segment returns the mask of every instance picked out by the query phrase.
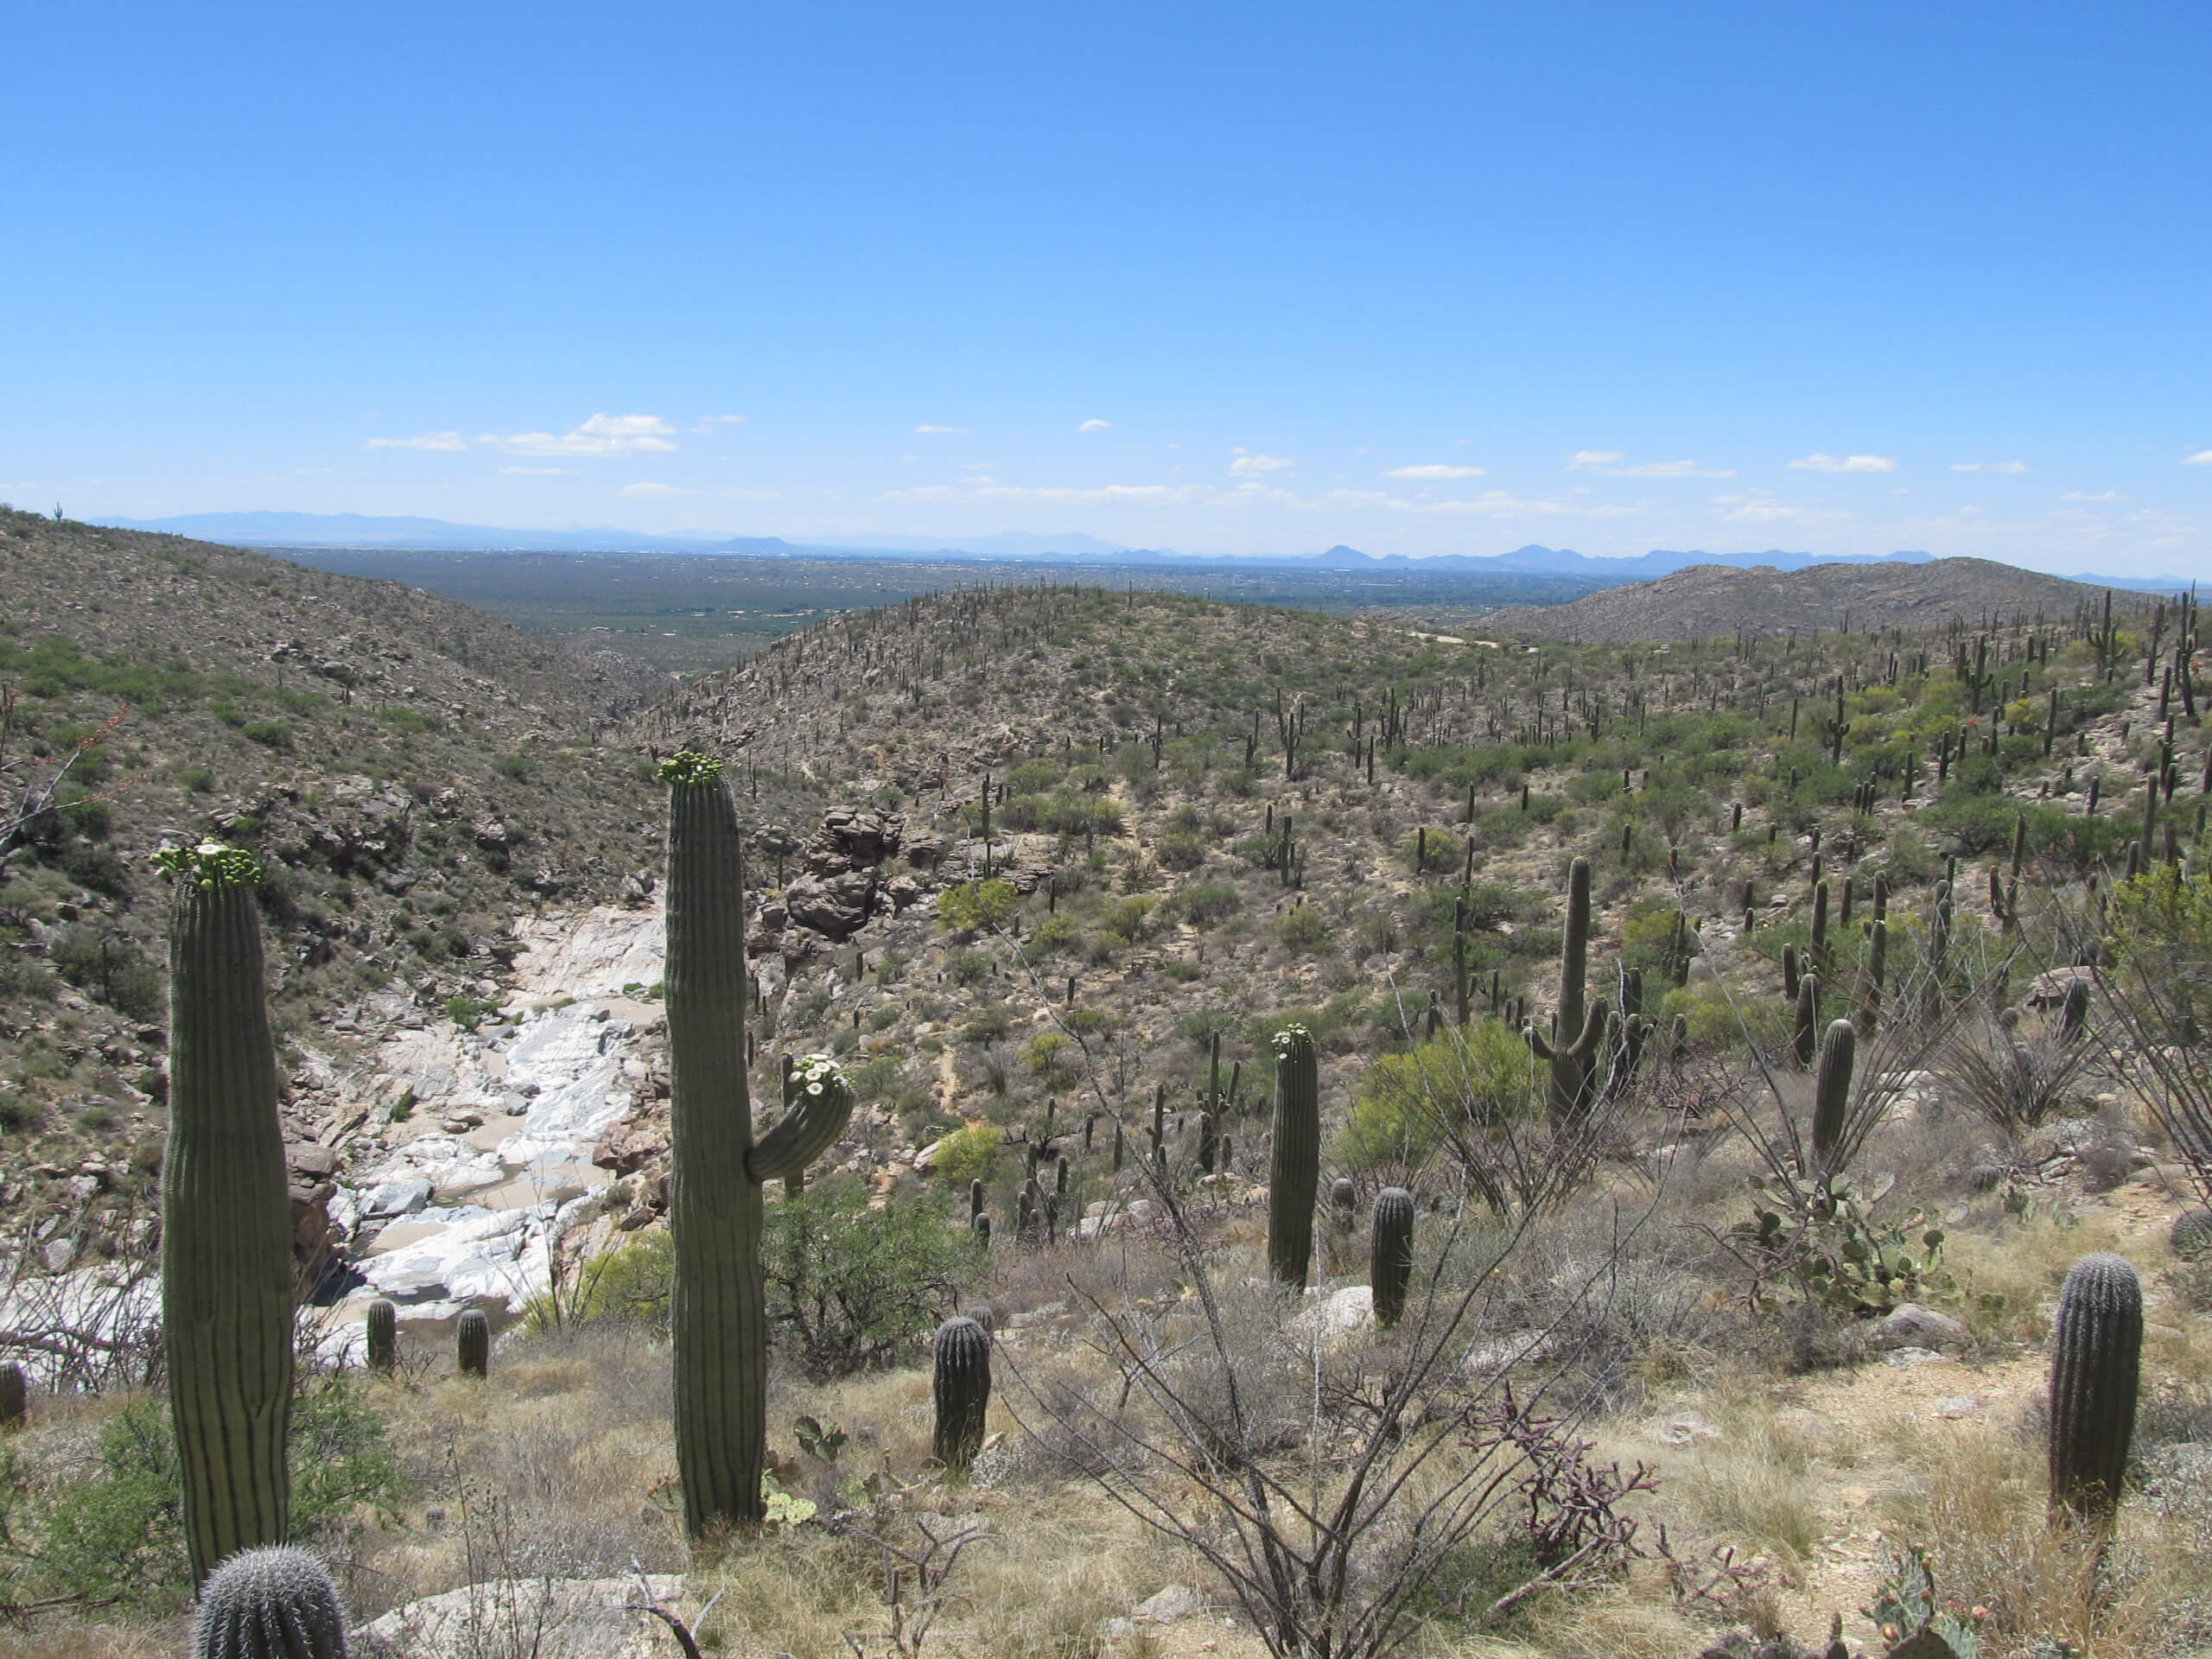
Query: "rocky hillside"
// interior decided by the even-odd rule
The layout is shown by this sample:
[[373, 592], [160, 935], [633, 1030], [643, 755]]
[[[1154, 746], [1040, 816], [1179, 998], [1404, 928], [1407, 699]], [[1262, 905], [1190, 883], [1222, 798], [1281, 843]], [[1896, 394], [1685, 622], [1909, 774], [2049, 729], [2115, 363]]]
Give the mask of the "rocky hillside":
[[[556, 651], [467, 608], [393, 584], [325, 575], [249, 552], [10, 512], [0, 516], [0, 678], [9, 702], [0, 739], [8, 809], [0, 827], [0, 1211], [48, 1230], [58, 1257], [144, 1205], [158, 1160], [165, 999], [160, 903], [147, 855], [162, 842], [218, 835], [253, 849], [263, 861], [276, 1017], [286, 1037], [302, 1137], [335, 1107], [316, 1090], [371, 996], [440, 1014], [497, 998], [516, 920], [550, 902], [611, 897], [654, 864], [655, 825], [632, 752], [598, 741], [661, 680], [611, 656], [589, 661]], [[63, 773], [50, 808], [18, 824], [16, 804]]]
[[[1992, 616], [2066, 620], [2084, 605], [2101, 606], [2105, 590], [1986, 560], [1952, 557], [1919, 565], [1820, 565], [1789, 573], [1770, 567], [1693, 566], [1655, 582], [1611, 588], [1559, 607], [1516, 607], [1482, 618], [1484, 631], [1535, 638], [1620, 644], [1732, 637], [1739, 632], [1770, 637], [1891, 628], [1929, 631], [1956, 623], [1978, 630]], [[2115, 609], [2133, 612], [2151, 603], [2142, 595], [2122, 592], [2114, 594]]]

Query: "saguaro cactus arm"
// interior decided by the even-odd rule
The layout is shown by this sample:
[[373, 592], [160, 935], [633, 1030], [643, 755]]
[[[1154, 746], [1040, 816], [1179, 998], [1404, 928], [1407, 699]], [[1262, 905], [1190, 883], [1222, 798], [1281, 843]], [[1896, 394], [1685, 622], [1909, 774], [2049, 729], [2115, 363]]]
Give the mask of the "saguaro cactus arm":
[[181, 1467], [188, 1548], [195, 1585], [238, 1550], [284, 1542], [289, 1521], [287, 1440], [293, 1376], [292, 1234], [274, 1051], [266, 1013], [263, 950], [255, 899], [261, 873], [246, 853], [209, 842], [190, 850], [163, 849], [156, 866], [177, 881], [170, 933], [170, 1128], [162, 1175], [162, 1289], [166, 1356]]
[[836, 1141], [849, 1121], [852, 1106], [851, 1092], [837, 1065], [827, 1055], [816, 1053], [798, 1060], [793, 1072], [794, 1100], [791, 1109], [747, 1155], [747, 1173], [755, 1183], [786, 1179], [806, 1166]]

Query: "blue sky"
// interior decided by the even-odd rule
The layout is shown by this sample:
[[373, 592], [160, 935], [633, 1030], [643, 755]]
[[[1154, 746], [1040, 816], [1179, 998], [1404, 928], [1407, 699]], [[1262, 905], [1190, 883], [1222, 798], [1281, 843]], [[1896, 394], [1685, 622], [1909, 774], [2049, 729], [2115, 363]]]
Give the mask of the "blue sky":
[[1973, 553], [2067, 571], [2212, 575], [2212, 16], [2203, 5], [887, 6], [146, 5], [88, 3], [10, 14], [9, 118], [0, 125], [0, 496], [84, 516], [276, 509], [819, 537], [1068, 530], [1192, 551], [1494, 552], [1533, 541], [1618, 555], [1657, 547]]

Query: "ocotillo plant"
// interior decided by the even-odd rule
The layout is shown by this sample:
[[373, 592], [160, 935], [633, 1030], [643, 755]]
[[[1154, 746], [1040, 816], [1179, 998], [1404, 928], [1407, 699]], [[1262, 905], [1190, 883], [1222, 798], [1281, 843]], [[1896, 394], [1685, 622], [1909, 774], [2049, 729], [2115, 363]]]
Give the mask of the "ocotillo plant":
[[1801, 975], [1795, 1007], [1793, 1034], [1793, 1052], [1799, 1065], [1810, 1067], [1815, 1059], [1818, 1028], [1819, 976], [1808, 970]]
[[9, 1362], [0, 1365], [0, 1433], [11, 1433], [22, 1428], [27, 1420], [28, 1391], [26, 1374], [19, 1363]]
[[181, 1468], [187, 1541], [195, 1585], [238, 1550], [284, 1542], [289, 1520], [288, 1430], [293, 1377], [292, 1231], [275, 1059], [264, 998], [263, 952], [255, 898], [261, 874], [248, 854], [208, 842], [190, 851], [165, 849], [157, 863], [177, 883], [170, 931], [170, 1126], [162, 1176], [162, 1283], [165, 1351]]
[[685, 750], [659, 767], [670, 791], [664, 992], [670, 1049], [671, 1147], [669, 1215], [675, 1250], [671, 1305], [677, 1455], [689, 1531], [699, 1537], [718, 1525], [758, 1521], [763, 1511], [761, 1480], [766, 1444], [766, 1308], [759, 1258], [762, 1184], [801, 1171], [842, 1131], [852, 1102], [841, 1074], [826, 1055], [801, 1061], [792, 1109], [756, 1146], [744, 1068], [745, 912], [741, 835], [718, 762]]
[[1812, 1148], [1815, 1175], [1827, 1179], [1840, 1173], [1847, 1112], [1855, 1062], [1856, 1030], [1848, 1020], [1837, 1020], [1831, 1024], [1820, 1044], [1812, 1129]]
[[193, 1659], [346, 1659], [347, 1646], [344, 1616], [335, 1585], [321, 1560], [302, 1549], [276, 1545], [242, 1551], [224, 1560], [201, 1586], [194, 1618], [192, 1641]]
[[1271, 1273], [1277, 1280], [1296, 1287], [1304, 1286], [1311, 1260], [1314, 1209], [1318, 1194], [1319, 1136], [1317, 1054], [1311, 1032], [1294, 1023], [1275, 1034], [1276, 1083], [1268, 1201], [1268, 1256]]
[[1551, 1068], [1547, 1103], [1555, 1122], [1568, 1123], [1581, 1118], [1592, 1090], [1595, 1057], [1605, 1029], [1607, 1009], [1603, 998], [1586, 1001], [1587, 954], [1591, 916], [1590, 868], [1586, 860], [1578, 856], [1570, 865], [1567, 906], [1561, 953], [1561, 982], [1556, 1024], [1550, 1040], [1531, 1025], [1525, 1034], [1536, 1054]]
[[2052, 1335], [2048, 1443], [2050, 1503], [2054, 1515], [2095, 1524], [2107, 1523], [2117, 1509], [2136, 1413], [2143, 1320], [2141, 1290], [2136, 1273], [2127, 1260], [2107, 1252], [2082, 1257], [2069, 1272], [2061, 1292]]
[[471, 1308], [460, 1316], [456, 1327], [457, 1366], [461, 1375], [483, 1379], [487, 1376], [490, 1339], [488, 1319], [482, 1311]]
[[968, 1471], [983, 1442], [991, 1383], [989, 1334], [975, 1318], [957, 1317], [948, 1319], [936, 1332], [932, 1344], [932, 1391], [935, 1411], [932, 1455], [949, 1471], [957, 1474]]
[[1413, 1262], [1413, 1233], [1415, 1209], [1413, 1195], [1404, 1187], [1390, 1186], [1378, 1192], [1373, 1208], [1370, 1234], [1370, 1280], [1374, 1312], [1377, 1323], [1388, 1329], [1402, 1316]]
[[388, 1376], [397, 1368], [397, 1307], [389, 1299], [377, 1298], [367, 1307], [365, 1326], [367, 1365], [372, 1371]]

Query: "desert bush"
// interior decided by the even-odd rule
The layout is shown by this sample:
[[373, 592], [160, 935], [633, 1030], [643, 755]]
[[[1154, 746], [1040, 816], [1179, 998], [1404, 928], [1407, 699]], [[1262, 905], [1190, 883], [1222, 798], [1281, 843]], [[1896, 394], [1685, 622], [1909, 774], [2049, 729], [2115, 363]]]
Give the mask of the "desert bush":
[[1012, 916], [1019, 900], [1019, 893], [1011, 882], [996, 879], [971, 880], [948, 887], [938, 895], [938, 912], [940, 921], [949, 929], [963, 936], [1002, 926]]
[[912, 1357], [919, 1340], [943, 1318], [960, 1285], [980, 1264], [966, 1235], [952, 1229], [934, 1203], [910, 1197], [871, 1209], [868, 1189], [851, 1179], [834, 1179], [787, 1198], [768, 1209], [760, 1253], [769, 1288], [771, 1313], [809, 1376], [825, 1378], [880, 1368]]

